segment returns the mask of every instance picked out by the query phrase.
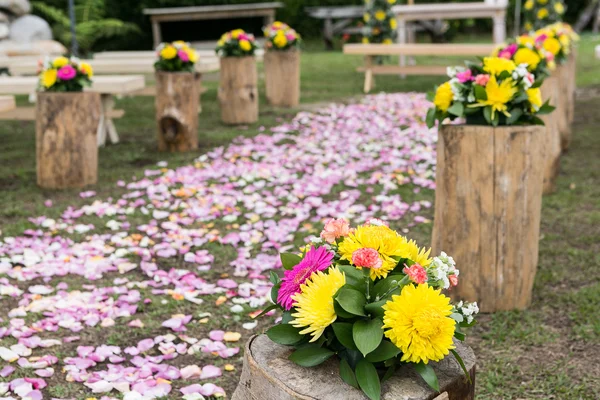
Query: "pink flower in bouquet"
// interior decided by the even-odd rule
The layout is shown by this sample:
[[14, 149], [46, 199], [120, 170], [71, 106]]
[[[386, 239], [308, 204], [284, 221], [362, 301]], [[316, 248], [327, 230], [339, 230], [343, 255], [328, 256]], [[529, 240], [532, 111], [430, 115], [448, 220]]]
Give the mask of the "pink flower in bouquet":
[[511, 59], [514, 55], [518, 49], [518, 45], [516, 43], [512, 43], [503, 49], [499, 52], [498, 57], [502, 58]]
[[70, 65], [66, 65], [62, 67], [57, 71], [57, 77], [61, 80], [65, 81], [73, 79], [76, 75], [76, 70]]
[[250, 40], [247, 34], [243, 33], [242, 33], [238, 36], [238, 40]]
[[179, 50], [178, 53], [179, 58], [184, 62], [189, 62], [189, 57], [187, 53], [188, 52], [182, 51], [184, 50]]
[[535, 38], [536, 45], [544, 42], [548, 37], [546, 34], [541, 34]]
[[292, 41], [296, 39], [296, 33], [291, 31], [286, 34], [286, 38], [288, 41]]
[[300, 292], [301, 285], [315, 272], [324, 270], [330, 267], [335, 254], [323, 247], [315, 248], [311, 247], [302, 260], [291, 270], [286, 270], [278, 293], [277, 302], [286, 310], [290, 310], [294, 302], [292, 296]]
[[490, 78], [490, 75], [486, 74], [480, 74], [475, 77], [475, 83], [478, 85], [485, 87], [487, 84]]
[[347, 236], [350, 232], [349, 222], [342, 218], [338, 219], [331, 219], [327, 221], [322, 232], [321, 231], [320, 237], [324, 240], [331, 244], [335, 243], [336, 239], [338, 238]]
[[554, 61], [555, 56], [551, 52], [547, 52], [545, 56], [547, 62], [550, 62]]
[[453, 274], [454, 275], [449, 275], [448, 278], [450, 282], [451, 286], [457, 286], [458, 284], [458, 276]]
[[352, 262], [355, 266], [360, 267], [368, 268], [377, 269], [381, 268], [383, 262], [380, 256], [378, 251], [372, 248], [360, 248], [352, 253]]
[[527, 81], [531, 84], [533, 84], [535, 81], [535, 76], [533, 74], [529, 73], [526, 74], [524, 78], [528, 80]]
[[456, 78], [458, 79], [460, 83], [465, 83], [470, 81], [473, 79], [471, 70], [469, 69], [465, 70], [456, 74]]
[[420, 264], [416, 263], [409, 267], [404, 267], [403, 271], [414, 283], [421, 284], [425, 283], [428, 280], [426, 271]]

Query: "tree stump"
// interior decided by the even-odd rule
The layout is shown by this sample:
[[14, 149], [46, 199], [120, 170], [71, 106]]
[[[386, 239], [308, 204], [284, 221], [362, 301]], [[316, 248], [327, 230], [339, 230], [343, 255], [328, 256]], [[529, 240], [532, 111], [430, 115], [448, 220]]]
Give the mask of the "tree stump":
[[257, 84], [257, 75], [256, 62], [254, 56], [248, 56], [244, 57], [224, 57], [220, 58], [220, 83], [218, 95], [221, 111], [221, 118], [224, 123], [234, 125], [255, 123], [258, 119], [259, 103]]
[[[577, 57], [576, 49], [573, 49], [571, 54], [568, 59], [566, 66], [566, 78], [567, 82], [566, 87], [567, 108], [566, 112], [567, 116], [567, 121], [570, 127], [573, 124], [575, 111], [576, 81], [576, 71], [577, 67], [576, 63]], [[572, 131], [570, 130], [565, 134], [561, 134], [561, 147], [563, 151], [567, 151], [572, 140]]]
[[[560, 166], [560, 157], [562, 152], [561, 145], [561, 134], [558, 128], [557, 118], [558, 114], [557, 109], [549, 114], [539, 116], [545, 122], [546, 133], [544, 137], [543, 149], [545, 152], [545, 165], [543, 181], [543, 194], [550, 194], [556, 192], [556, 179], [558, 175]], [[560, 101], [560, 86], [557, 77], [553, 76], [546, 79], [541, 88], [543, 102], [549, 100], [551, 105], [557, 105]]]
[[558, 65], [556, 69], [552, 75], [558, 78], [559, 84], [559, 93], [556, 110], [553, 112], [557, 114], [557, 117], [558, 128], [561, 136], [561, 148], [563, 142], [570, 143], [571, 139], [571, 125], [569, 119], [569, 109], [571, 106], [572, 100], [570, 92], [571, 88], [571, 84], [570, 82], [571, 78], [568, 63], [562, 65]]
[[[306, 368], [299, 366], [288, 360], [292, 349], [274, 343], [265, 335], [251, 337], [245, 348], [244, 365], [240, 381], [231, 400], [366, 400], [367, 398], [362, 392], [345, 383], [339, 376], [339, 361], [333, 357], [324, 363], [314, 368]], [[392, 377], [382, 385], [382, 400], [397, 400], [401, 399], [422, 400], [432, 400], [439, 397], [454, 400], [474, 400], [475, 364], [475, 357], [472, 349], [456, 340], [457, 352], [461, 355], [473, 383], [469, 383], [462, 370], [451, 354], [439, 363], [433, 362], [431, 364], [437, 373], [442, 394], [433, 392], [410, 365], [401, 366]]]
[[165, 72], [161, 71], [156, 73], [156, 93], [155, 100], [158, 135], [158, 151], [183, 152], [197, 150], [198, 146], [198, 116], [199, 98], [197, 78], [194, 73], [184, 72]]
[[100, 94], [91, 92], [59, 93], [40, 92], [37, 97], [36, 114], [36, 144], [37, 184], [43, 188], [53, 189], [78, 188], [97, 183], [98, 158], [97, 131], [101, 115], [101, 103]]
[[287, 51], [267, 51], [264, 56], [265, 81], [267, 102], [271, 105], [277, 107], [294, 107], [298, 106], [300, 98], [300, 51], [292, 49]]
[[477, 301], [482, 312], [527, 308], [530, 304], [532, 288], [537, 266], [542, 191], [545, 155], [543, 151], [546, 129], [542, 126], [519, 126], [497, 127], [466, 125], [444, 125], [440, 128], [437, 150], [435, 217], [432, 242], [433, 254], [444, 251], [452, 255], [461, 271], [460, 283], [452, 292], [454, 297], [470, 301]]

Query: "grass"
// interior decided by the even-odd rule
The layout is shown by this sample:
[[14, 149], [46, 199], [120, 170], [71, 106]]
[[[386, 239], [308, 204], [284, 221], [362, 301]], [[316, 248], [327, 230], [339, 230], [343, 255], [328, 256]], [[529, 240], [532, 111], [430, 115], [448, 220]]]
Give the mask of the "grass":
[[[593, 51], [600, 38], [585, 35], [578, 51], [578, 83], [579, 91], [572, 147], [563, 157], [557, 192], [544, 198], [539, 268], [535, 283], [533, 304], [529, 310], [482, 315], [469, 340], [478, 355], [477, 399], [600, 399], [600, 367], [597, 361], [600, 357], [600, 191], [600, 137], [597, 133], [600, 103], [600, 77], [597, 72], [600, 62], [594, 58]], [[260, 122], [250, 127], [225, 127], [220, 122], [216, 97], [217, 75], [205, 76], [207, 91], [202, 97], [203, 110], [199, 128], [200, 148], [198, 153], [180, 154], [157, 153], [156, 149], [153, 97], [119, 98], [117, 107], [126, 110], [126, 116], [116, 122], [122, 143], [100, 149], [99, 182], [93, 188], [101, 199], [122, 194], [115, 182], [141, 176], [146, 167], [154, 166], [158, 161], [167, 161], [170, 167], [191, 163], [200, 154], [216, 146], [225, 145], [239, 135], [254, 135], [258, 126], [270, 127], [290, 118], [301, 109], [310, 109], [333, 101], [346, 101], [361, 96], [362, 76], [354, 71], [362, 59], [335, 52], [316, 51], [318, 45], [310, 43], [302, 58], [302, 106], [295, 110], [277, 110], [265, 106], [265, 99], [261, 98]], [[0, 128], [2, 143], [0, 154], [0, 230], [5, 235], [17, 235], [30, 226], [27, 218], [40, 215], [56, 217], [68, 206], [80, 206], [90, 201], [78, 197], [79, 190], [53, 191], [39, 189], [35, 183], [35, 128], [33, 122], [3, 122]], [[141, 296], [153, 300], [141, 310], [147, 323], [143, 329], [133, 331], [120, 327], [89, 329], [82, 331], [82, 341], [112, 344], [123, 346], [156, 334], [166, 316], [178, 313], [199, 313], [196, 305], [167, 300], [140, 288]], [[197, 322], [189, 326], [189, 334], [201, 338], [211, 329], [239, 329], [240, 317], [220, 312], [217, 295], [206, 297], [202, 310], [212, 314], [205, 323]], [[387, 92], [404, 91], [428, 91], [444, 77], [412, 77], [403, 80], [395, 76], [377, 77], [376, 89]], [[241, 354], [230, 359], [210, 358], [201, 361], [221, 366], [230, 362], [236, 369], [213, 382], [225, 387], [231, 394], [241, 370]], [[215, 246], [209, 250], [216, 255], [215, 268], [209, 273], [219, 277], [229, 277], [229, 263], [236, 255], [224, 247]], [[47, 394], [57, 397], [85, 398], [82, 387], [56, 378]], [[417, 226], [411, 233], [421, 243], [429, 243], [431, 224]], [[87, 283], [78, 277], [64, 277], [73, 290]], [[60, 351], [63, 356], [74, 356], [77, 343], [61, 346]], [[160, 260], [164, 268], [173, 265], [186, 268], [182, 259]], [[178, 363], [201, 363], [198, 354], [178, 359]], [[440, 57], [436, 62], [451, 63], [458, 60]], [[0, 304], [4, 310], [12, 308], [3, 297]], [[48, 198], [55, 205], [47, 209], [43, 204]], [[111, 279], [94, 283], [111, 285]], [[429, 63], [432, 59], [419, 59], [418, 62]], [[18, 98], [20, 104], [26, 103], [26, 98]], [[248, 334], [243, 332], [242, 341], [248, 339]]]

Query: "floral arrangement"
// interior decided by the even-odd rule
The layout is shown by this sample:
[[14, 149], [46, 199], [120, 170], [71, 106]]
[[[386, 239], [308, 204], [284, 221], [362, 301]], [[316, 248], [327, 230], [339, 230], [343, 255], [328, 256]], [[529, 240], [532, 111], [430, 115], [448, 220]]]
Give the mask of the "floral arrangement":
[[476, 303], [460, 303], [452, 305], [449, 298], [440, 291], [458, 285], [459, 272], [453, 259], [444, 253], [437, 257], [429, 258], [430, 250], [419, 248], [415, 242], [407, 239], [388, 227], [383, 221], [375, 219], [353, 229], [345, 219], [332, 219], [327, 222], [319, 238], [313, 238], [312, 243], [304, 248], [300, 254], [285, 253], [280, 256], [285, 272], [282, 279], [272, 271], [271, 280], [274, 285], [271, 294], [274, 304], [262, 313], [278, 308], [284, 312], [281, 322], [268, 330], [267, 334], [271, 341], [296, 348], [288, 359], [304, 367], [317, 366], [336, 354], [340, 361], [340, 376], [347, 383], [362, 390], [371, 400], [380, 399], [381, 383], [390, 377], [398, 366], [404, 363], [412, 364], [416, 370], [433, 389], [439, 391], [439, 385], [430, 361], [438, 361], [452, 353], [464, 368], [464, 364], [455, 350], [453, 338], [466, 339], [462, 329], [474, 324], [474, 316], [478, 311]]
[[182, 41], [176, 41], [171, 43], [161, 43], [156, 49], [158, 59], [154, 65], [156, 71], [181, 72], [194, 72], [194, 65], [198, 60], [198, 53], [191, 47], [189, 43]]
[[291, 49], [296, 49], [300, 47], [302, 42], [301, 37], [297, 32], [288, 25], [280, 21], [276, 21], [264, 29], [264, 34], [267, 39], [266, 48], [270, 50], [274, 50], [285, 51]]
[[91, 86], [93, 74], [93, 70], [90, 64], [82, 61], [74, 57], [68, 58], [60, 55], [52, 60], [46, 59], [42, 65], [42, 69], [39, 74], [39, 83], [38, 88], [40, 91], [63, 92], [80, 92], [85, 87]]
[[217, 46], [215, 50], [218, 55], [222, 57], [235, 57], [252, 56], [257, 48], [257, 46], [254, 35], [247, 33], [241, 29], [236, 29], [222, 35], [220, 39], [217, 43]]
[[566, 62], [569, 55], [574, 44], [579, 40], [579, 36], [573, 30], [570, 25], [563, 23], [555, 23], [538, 30], [532, 35], [535, 43], [539, 47], [561, 65]]
[[365, 0], [365, 12], [363, 18], [365, 24], [363, 28], [363, 43], [373, 43], [392, 44], [397, 34], [397, 22], [391, 8], [396, 2], [396, 0]]
[[518, 65], [511, 59], [493, 56], [484, 58], [482, 64], [469, 63], [464, 67], [448, 68], [448, 75], [451, 79], [436, 88], [434, 92], [428, 94], [428, 98], [435, 105], [427, 113], [426, 121], [429, 128], [434, 125], [436, 120], [441, 122], [446, 119], [466, 118], [467, 123], [496, 126], [501, 125], [534, 124], [543, 125], [543, 121], [536, 115], [550, 112], [555, 109], [547, 103], [543, 103], [540, 88], [545, 77], [537, 78], [528, 68], [527, 64]]
[[522, 36], [512, 40], [507, 43], [496, 48], [491, 56], [512, 60], [516, 65], [527, 64], [527, 70], [533, 74], [537, 79], [548, 77], [555, 66], [553, 54], [545, 50], [528, 36]]
[[524, 13], [524, 28], [527, 32], [533, 29], [538, 29], [552, 23], [562, 21], [562, 18], [566, 10], [563, 0], [526, 0], [523, 5]]

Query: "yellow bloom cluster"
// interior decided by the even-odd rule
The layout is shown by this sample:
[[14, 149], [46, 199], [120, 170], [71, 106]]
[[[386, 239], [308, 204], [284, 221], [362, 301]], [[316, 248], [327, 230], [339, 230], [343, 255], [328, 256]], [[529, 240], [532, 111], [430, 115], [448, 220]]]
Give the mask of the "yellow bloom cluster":
[[171, 43], [164, 43], [159, 46], [159, 50], [158, 52], [161, 59], [168, 60], [173, 60], [178, 57], [183, 62], [190, 62], [193, 64], [198, 61], [198, 56], [196, 51], [187, 43], [183, 41], [175, 41]]

